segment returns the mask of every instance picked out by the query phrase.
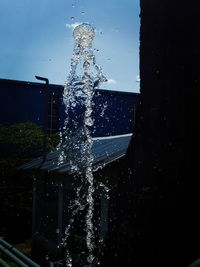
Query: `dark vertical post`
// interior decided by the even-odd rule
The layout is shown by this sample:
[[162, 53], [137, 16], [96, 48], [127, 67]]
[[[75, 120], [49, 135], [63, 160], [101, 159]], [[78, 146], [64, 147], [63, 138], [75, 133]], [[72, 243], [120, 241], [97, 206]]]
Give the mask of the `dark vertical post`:
[[109, 200], [107, 198], [106, 193], [104, 188], [102, 188], [100, 192], [100, 208], [101, 206], [100, 215], [100, 235], [103, 240], [103, 242], [105, 242], [107, 231], [108, 233], [108, 216], [109, 210], [108, 212], [109, 206]]
[[44, 138], [43, 155], [43, 163], [46, 160], [47, 148], [48, 129], [48, 94], [49, 84], [49, 80], [46, 78], [38, 76], [35, 76], [37, 80], [45, 81], [46, 84], [44, 92], [44, 127], [43, 125], [44, 133]]
[[37, 183], [36, 178], [37, 177], [33, 176], [33, 193], [32, 198], [33, 196], [32, 203], [32, 234], [33, 236], [36, 231], [36, 213], [37, 197]]
[[58, 188], [59, 186], [58, 195], [58, 224], [57, 228], [58, 240], [58, 244], [62, 243], [61, 242], [61, 240], [63, 232], [62, 233], [63, 227], [63, 199], [63, 182], [62, 179], [59, 183]]

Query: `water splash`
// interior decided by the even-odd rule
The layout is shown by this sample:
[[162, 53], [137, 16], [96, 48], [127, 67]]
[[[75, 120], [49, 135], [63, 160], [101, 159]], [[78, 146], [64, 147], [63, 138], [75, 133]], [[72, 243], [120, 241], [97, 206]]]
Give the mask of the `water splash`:
[[[70, 165], [70, 169], [71, 173], [78, 174], [81, 180], [81, 185], [77, 186], [76, 191], [76, 196], [75, 200], [72, 200], [69, 208], [71, 211], [70, 219], [65, 231], [65, 236], [63, 239], [63, 244], [66, 250], [66, 266], [72, 267], [72, 258], [68, 246], [68, 240], [72, 226], [73, 226], [76, 214], [87, 207], [85, 222], [86, 238], [86, 243], [88, 251], [87, 266], [92, 266], [94, 261], [94, 248], [95, 250], [94, 237], [93, 212], [94, 212], [94, 193], [95, 189], [94, 185], [93, 168], [92, 139], [90, 130], [94, 123], [94, 119], [92, 115], [94, 88], [97, 88], [100, 83], [106, 81], [106, 79], [102, 72], [101, 67], [96, 64], [96, 62], [92, 47], [92, 42], [95, 35], [95, 29], [89, 24], [83, 23], [74, 28], [73, 35], [75, 41], [72, 59], [71, 60], [71, 69], [66, 81], [63, 94], [63, 101], [65, 105], [66, 118], [64, 124], [64, 131], [61, 138], [61, 151], [58, 164], [63, 164], [66, 160]], [[82, 189], [86, 187], [86, 191]]]

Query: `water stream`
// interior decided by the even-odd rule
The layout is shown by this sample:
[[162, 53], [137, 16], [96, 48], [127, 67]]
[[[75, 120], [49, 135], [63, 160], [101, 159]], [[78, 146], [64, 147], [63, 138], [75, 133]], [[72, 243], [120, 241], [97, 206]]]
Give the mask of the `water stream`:
[[106, 81], [106, 79], [102, 72], [101, 67], [96, 64], [95, 56], [92, 47], [92, 42], [95, 35], [95, 31], [93, 27], [87, 23], [83, 23], [74, 28], [73, 35], [75, 41], [72, 59], [71, 60], [71, 69], [66, 81], [63, 94], [63, 103], [64, 101], [66, 116], [60, 149], [61, 147], [61, 153], [59, 159], [59, 165], [66, 161], [70, 163], [70, 172], [76, 174], [80, 180], [75, 189], [76, 193], [75, 199], [71, 201], [69, 209], [71, 210], [69, 221], [65, 230], [65, 235], [63, 239], [63, 245], [66, 251], [66, 261], [65, 266], [73, 266], [73, 260], [68, 247], [68, 241], [75, 218], [75, 217], [79, 211], [86, 209], [85, 224], [86, 239], [86, 244], [88, 252], [86, 266], [93, 266], [94, 260], [94, 248], [95, 250], [94, 235], [93, 215], [94, 207], [94, 193], [95, 189], [92, 165], [93, 165], [92, 140], [90, 127], [94, 125], [94, 119], [92, 115], [93, 105], [93, 97], [95, 89], [102, 82]]

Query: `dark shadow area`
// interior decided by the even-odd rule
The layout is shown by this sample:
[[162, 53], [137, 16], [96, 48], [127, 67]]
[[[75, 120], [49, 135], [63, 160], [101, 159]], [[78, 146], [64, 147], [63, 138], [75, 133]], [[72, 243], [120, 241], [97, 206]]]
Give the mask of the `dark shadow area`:
[[141, 101], [138, 108], [135, 135], [132, 139], [125, 161], [121, 162], [121, 178], [119, 183], [115, 209], [116, 217], [108, 239], [102, 266], [132, 266], [141, 267], [145, 266], [180, 267], [187, 266], [193, 261], [200, 257], [199, 248], [196, 242], [200, 237], [200, 221], [198, 216], [200, 199], [198, 183], [198, 152], [199, 136], [198, 132], [199, 111], [198, 94], [200, 86], [199, 64], [200, 44], [198, 38], [200, 30], [200, 19], [199, 15], [200, 7], [198, 1], [179, 1], [141, 0], [140, 66], [141, 86]]

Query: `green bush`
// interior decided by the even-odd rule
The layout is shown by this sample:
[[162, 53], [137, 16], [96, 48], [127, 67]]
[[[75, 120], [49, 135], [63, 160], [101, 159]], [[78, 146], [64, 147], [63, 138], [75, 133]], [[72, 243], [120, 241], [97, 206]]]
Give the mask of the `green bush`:
[[[26, 122], [24, 123], [18, 123], [8, 126], [0, 124], [0, 166], [5, 165], [10, 167], [14, 167], [29, 161], [32, 159], [42, 155], [44, 147], [44, 135], [43, 128], [31, 122]], [[59, 142], [59, 134], [54, 134], [50, 136], [47, 136], [47, 152], [55, 150]]]

